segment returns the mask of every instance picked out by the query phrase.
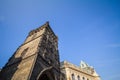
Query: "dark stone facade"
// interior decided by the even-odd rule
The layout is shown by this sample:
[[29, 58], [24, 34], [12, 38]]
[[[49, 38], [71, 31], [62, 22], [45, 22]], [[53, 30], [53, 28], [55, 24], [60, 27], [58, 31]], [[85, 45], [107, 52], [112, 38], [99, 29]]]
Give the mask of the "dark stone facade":
[[54, 33], [50, 27], [48, 22], [42, 26], [36, 29], [31, 31], [27, 37], [24, 43], [20, 46], [9, 60], [5, 66], [2, 69], [0, 73], [0, 80], [60, 80], [60, 63], [59, 58], [58, 43], [58, 39], [56, 35]]

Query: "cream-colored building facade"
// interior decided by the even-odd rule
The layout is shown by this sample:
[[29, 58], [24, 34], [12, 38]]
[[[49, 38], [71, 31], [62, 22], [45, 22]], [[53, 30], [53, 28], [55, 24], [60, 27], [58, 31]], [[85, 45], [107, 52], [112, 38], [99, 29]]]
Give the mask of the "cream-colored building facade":
[[90, 66], [86, 63], [82, 61], [81, 60], [80, 66], [77, 66], [69, 62], [65, 61], [61, 62], [61, 68], [60, 66], [61, 70], [61, 74], [62, 72], [65, 76], [65, 78], [61, 80], [101, 80], [100, 77], [96, 72], [94, 68]]

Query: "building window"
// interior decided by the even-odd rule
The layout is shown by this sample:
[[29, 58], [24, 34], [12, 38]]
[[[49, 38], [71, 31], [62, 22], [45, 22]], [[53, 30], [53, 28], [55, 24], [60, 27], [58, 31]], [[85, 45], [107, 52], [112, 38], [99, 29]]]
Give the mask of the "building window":
[[88, 77], [87, 80], [89, 80]]
[[80, 76], [77, 76], [78, 80], [80, 80]]
[[70, 75], [72, 76], [72, 80], [75, 80], [75, 78], [74, 74]]
[[85, 80], [85, 77], [83, 77], [83, 80]]
[[27, 47], [26, 50], [25, 48], [21, 54], [21, 57], [25, 57], [23, 56], [27, 53], [28, 49]]

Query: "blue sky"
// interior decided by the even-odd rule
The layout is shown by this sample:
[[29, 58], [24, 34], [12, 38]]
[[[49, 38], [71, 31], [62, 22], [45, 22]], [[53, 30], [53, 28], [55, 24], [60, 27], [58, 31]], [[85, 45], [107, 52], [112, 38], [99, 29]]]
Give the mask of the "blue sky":
[[0, 68], [1, 66], [2, 68], [9, 58], [15, 51], [24, 41], [29, 31], [38, 27], [42, 25], [47, 21], [49, 21], [52, 28], [56, 34], [59, 38], [59, 45], [60, 61], [66, 60], [74, 64], [79, 65], [80, 61], [82, 60], [93, 66], [100, 75], [102, 79], [103, 80], [119, 80], [120, 78], [120, 25], [120, 1], [118, 0], [0, 0], [0, 37], [1, 35], [0, 42], [1, 46], [0, 47]]

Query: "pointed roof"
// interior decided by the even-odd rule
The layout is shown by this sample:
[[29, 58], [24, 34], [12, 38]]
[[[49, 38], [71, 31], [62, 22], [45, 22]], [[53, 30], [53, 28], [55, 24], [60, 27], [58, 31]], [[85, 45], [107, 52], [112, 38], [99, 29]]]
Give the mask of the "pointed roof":
[[38, 32], [38, 31], [44, 29], [42, 28], [47, 28], [48, 29], [52, 32], [54, 36], [56, 36], [56, 38], [58, 38], [55, 34], [49, 24], [49, 21], [46, 22], [46, 23], [39, 27], [33, 30], [32, 29], [29, 33], [29, 37], [30, 36], [35, 33]]
[[47, 21], [46, 23], [39, 27], [30, 31], [29, 33], [29, 37], [30, 36], [36, 32], [37, 32], [42, 29], [49, 26], [49, 22]]

